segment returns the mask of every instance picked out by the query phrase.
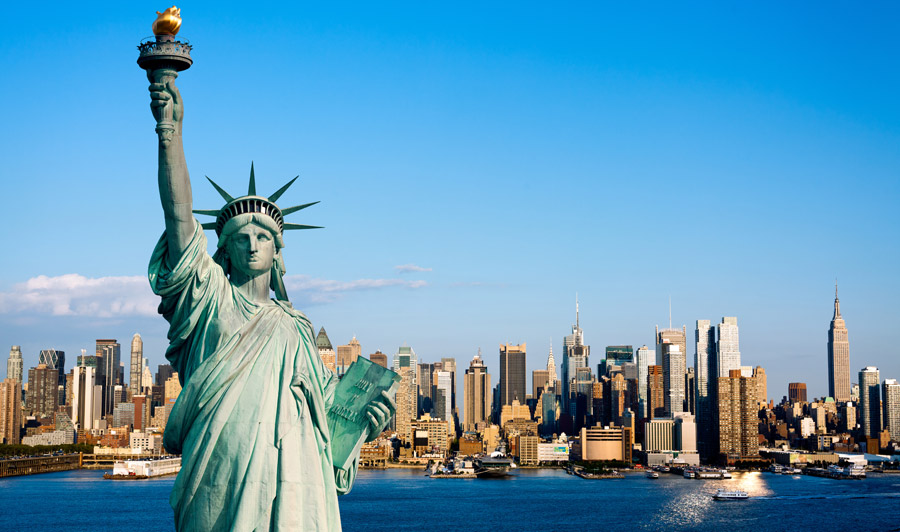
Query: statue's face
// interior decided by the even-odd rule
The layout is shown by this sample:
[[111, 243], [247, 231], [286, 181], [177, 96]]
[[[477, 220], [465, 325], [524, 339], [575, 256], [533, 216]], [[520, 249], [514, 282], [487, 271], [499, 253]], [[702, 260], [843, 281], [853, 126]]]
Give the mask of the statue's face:
[[248, 276], [254, 277], [268, 271], [272, 268], [276, 251], [275, 242], [269, 230], [258, 225], [251, 223], [242, 227], [229, 237], [226, 248], [232, 268]]

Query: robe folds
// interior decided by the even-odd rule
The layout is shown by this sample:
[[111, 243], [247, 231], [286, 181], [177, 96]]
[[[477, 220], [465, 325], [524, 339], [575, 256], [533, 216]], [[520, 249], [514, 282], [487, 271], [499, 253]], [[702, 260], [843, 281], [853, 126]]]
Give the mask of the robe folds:
[[333, 400], [337, 378], [320, 361], [310, 320], [284, 302], [253, 303], [232, 286], [221, 267], [207, 253], [207, 240], [197, 221], [189, 246], [173, 268], [168, 267], [166, 234], [158, 241], [149, 266], [149, 281], [154, 292], [162, 298], [159, 311], [169, 323], [167, 356], [184, 386], [168, 419], [164, 436], [165, 449], [182, 455], [182, 466], [170, 497], [177, 531], [340, 531], [337, 495], [348, 491], [355, 476], [355, 462], [351, 471], [334, 472], [326, 414]]

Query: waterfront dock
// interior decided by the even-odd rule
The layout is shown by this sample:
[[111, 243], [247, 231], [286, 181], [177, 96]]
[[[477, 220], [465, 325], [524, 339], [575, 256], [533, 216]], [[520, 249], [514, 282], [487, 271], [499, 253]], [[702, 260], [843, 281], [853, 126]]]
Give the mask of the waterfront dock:
[[6, 459], [0, 460], [0, 478], [73, 470], [81, 468], [82, 462], [82, 455], [79, 453], [71, 454], [49, 455], [42, 456]]

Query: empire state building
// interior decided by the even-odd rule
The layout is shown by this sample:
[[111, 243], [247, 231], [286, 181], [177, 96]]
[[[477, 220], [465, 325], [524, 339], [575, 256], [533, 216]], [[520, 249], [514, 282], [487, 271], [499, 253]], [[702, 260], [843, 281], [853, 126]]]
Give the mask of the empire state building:
[[828, 364], [829, 394], [837, 402], [845, 402], [850, 400], [851, 394], [848, 333], [844, 321], [841, 315], [836, 285], [835, 289], [834, 314], [828, 333]]

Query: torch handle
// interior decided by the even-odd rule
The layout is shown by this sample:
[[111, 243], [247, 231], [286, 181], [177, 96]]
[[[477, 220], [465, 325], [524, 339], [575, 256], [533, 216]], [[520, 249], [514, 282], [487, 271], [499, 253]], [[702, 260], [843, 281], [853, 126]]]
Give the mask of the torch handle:
[[[174, 118], [174, 110], [175, 102], [171, 100], [166, 105], [160, 108], [158, 113], [156, 131], [159, 137], [160, 142], [167, 144], [172, 138], [176, 129]], [[148, 71], [148, 75], [153, 83], [165, 85], [175, 80], [178, 76], [176, 70], [169, 68], [161, 68]]]

